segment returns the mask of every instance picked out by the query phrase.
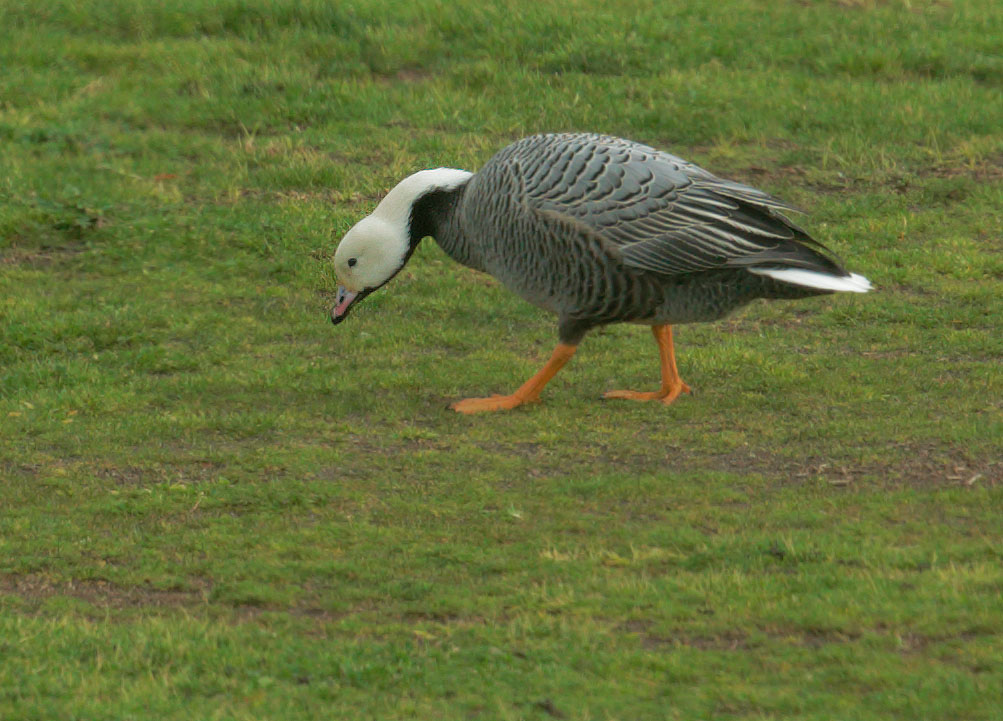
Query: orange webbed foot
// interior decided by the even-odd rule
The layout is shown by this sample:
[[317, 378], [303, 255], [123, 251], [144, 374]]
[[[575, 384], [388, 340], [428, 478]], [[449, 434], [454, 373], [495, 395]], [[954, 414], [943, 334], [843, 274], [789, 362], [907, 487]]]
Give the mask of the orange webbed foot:
[[625, 390], [615, 390], [606, 392], [603, 397], [609, 399], [622, 399], [640, 401], [645, 401], [658, 400], [667, 405], [671, 404], [680, 394], [685, 393], [692, 394], [691, 388], [686, 384], [680, 381], [678, 385], [670, 388], [652, 392], [644, 392]]
[[576, 347], [562, 343], [557, 346], [548, 362], [532, 377], [511, 395], [496, 395], [485, 398], [472, 398], [459, 401], [449, 406], [455, 411], [467, 414], [511, 409], [524, 404], [537, 401], [541, 390], [574, 354]]
[[652, 326], [652, 331], [659, 348], [661, 367], [662, 384], [659, 391], [651, 392], [641, 392], [625, 390], [616, 390], [605, 393], [603, 398], [643, 401], [658, 400], [667, 405], [671, 404], [681, 393], [692, 393], [691, 389], [679, 376], [675, 361], [671, 327], [667, 325]]
[[537, 399], [526, 399], [514, 395], [495, 395], [484, 398], [467, 398], [451, 404], [450, 408], [460, 413], [469, 414], [512, 409], [528, 402], [532, 402]]

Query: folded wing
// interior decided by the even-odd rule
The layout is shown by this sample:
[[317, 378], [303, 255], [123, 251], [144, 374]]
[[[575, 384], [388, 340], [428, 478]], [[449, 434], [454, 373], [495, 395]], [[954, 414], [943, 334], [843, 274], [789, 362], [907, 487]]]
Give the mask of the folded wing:
[[624, 264], [642, 270], [672, 275], [724, 268], [773, 269], [801, 269], [843, 277], [849, 275], [832, 253], [812, 238], [783, 214], [796, 209], [768, 194], [743, 184], [722, 179], [684, 160], [649, 147], [616, 138], [593, 135], [548, 136], [547, 148], [534, 148], [533, 163], [520, 163], [527, 202], [536, 211], [566, 217], [595, 231], [613, 247]]

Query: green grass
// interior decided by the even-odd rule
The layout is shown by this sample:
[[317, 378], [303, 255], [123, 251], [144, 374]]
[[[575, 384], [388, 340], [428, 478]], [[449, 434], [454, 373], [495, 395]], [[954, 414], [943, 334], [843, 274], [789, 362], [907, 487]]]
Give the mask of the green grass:
[[[0, 586], [0, 719], [704, 719], [998, 719], [1003, 702], [1003, 331], [1003, 54], [1003, 19], [994, 0], [710, 1], [606, 4], [511, 1], [496, 4], [127, 0], [31, 3], [0, 0]], [[648, 332], [624, 325], [593, 333], [536, 405], [505, 414], [461, 418], [446, 406], [461, 397], [511, 391], [545, 361], [556, 339], [554, 320], [424, 243], [407, 269], [335, 330], [326, 319], [335, 288], [329, 262], [336, 240], [404, 174], [441, 164], [474, 170], [504, 144], [534, 131], [599, 130], [650, 143], [777, 194], [811, 212], [803, 223], [879, 287], [872, 295], [756, 305], [729, 321], [676, 329], [681, 375], [697, 392], [669, 407], [599, 401], [602, 390], [657, 384], [657, 354]]]

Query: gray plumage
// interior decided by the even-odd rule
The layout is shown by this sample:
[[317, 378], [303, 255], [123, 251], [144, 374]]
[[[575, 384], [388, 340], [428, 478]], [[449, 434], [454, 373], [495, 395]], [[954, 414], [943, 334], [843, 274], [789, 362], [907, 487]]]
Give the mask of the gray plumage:
[[615, 321], [661, 325], [715, 320], [757, 298], [800, 298], [833, 291], [829, 289], [790, 284], [761, 273], [768, 270], [799, 269], [840, 279], [851, 277], [836, 258], [783, 214], [793, 207], [753, 187], [719, 178], [683, 159], [635, 142], [594, 134], [553, 134], [528, 137], [502, 149], [465, 183], [446, 191], [430, 193], [414, 202], [411, 220], [411, 245], [431, 234], [447, 254], [460, 263], [488, 273], [528, 301], [559, 315], [560, 341], [575, 346], [590, 328]]

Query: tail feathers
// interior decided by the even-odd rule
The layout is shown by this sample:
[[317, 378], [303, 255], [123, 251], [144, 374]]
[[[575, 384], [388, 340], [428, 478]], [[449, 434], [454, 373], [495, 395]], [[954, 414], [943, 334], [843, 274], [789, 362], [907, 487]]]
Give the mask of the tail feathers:
[[827, 273], [797, 268], [748, 268], [749, 272], [759, 275], [767, 276], [780, 281], [794, 285], [823, 290], [864, 293], [870, 291], [873, 287], [869, 280], [862, 275], [851, 273], [845, 276], [838, 276]]

